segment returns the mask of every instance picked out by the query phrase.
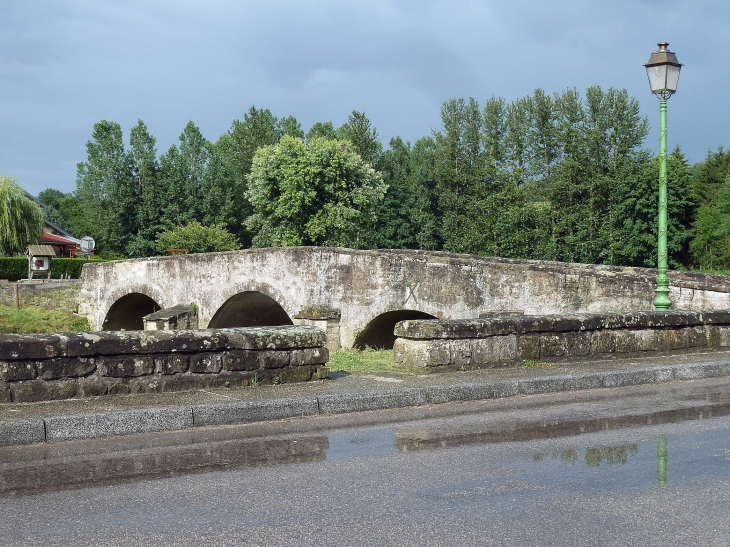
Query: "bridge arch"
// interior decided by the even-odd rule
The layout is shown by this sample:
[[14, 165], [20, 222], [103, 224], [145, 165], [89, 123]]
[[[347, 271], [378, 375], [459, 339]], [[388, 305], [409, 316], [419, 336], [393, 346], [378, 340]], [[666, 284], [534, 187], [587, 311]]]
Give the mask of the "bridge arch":
[[146, 294], [139, 292], [133, 292], [124, 295], [113, 302], [106, 314], [105, 318], [102, 324], [102, 330], [108, 331], [131, 330], [144, 330], [144, 324], [143, 317], [161, 309], [159, 303]]
[[208, 324], [208, 328], [219, 328], [261, 326], [293, 325], [293, 322], [289, 315], [277, 300], [261, 291], [251, 290], [237, 293], [227, 299], [217, 310]]
[[374, 317], [356, 336], [353, 346], [357, 349], [364, 349], [367, 347], [378, 349], [392, 349], [396, 338], [394, 334], [394, 330], [396, 323], [406, 320], [427, 319], [437, 319], [437, 317], [427, 313], [415, 310], [395, 310], [382, 313]]

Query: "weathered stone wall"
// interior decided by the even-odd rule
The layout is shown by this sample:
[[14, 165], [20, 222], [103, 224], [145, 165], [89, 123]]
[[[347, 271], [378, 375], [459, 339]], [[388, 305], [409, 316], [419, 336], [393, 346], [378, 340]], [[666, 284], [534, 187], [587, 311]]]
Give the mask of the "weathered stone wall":
[[307, 381], [316, 373], [326, 376], [326, 368], [321, 367], [328, 361], [328, 351], [324, 346], [324, 332], [314, 327], [287, 327], [222, 329], [214, 330], [101, 332], [85, 333], [61, 333], [32, 335], [0, 334], [0, 402], [27, 402], [119, 394], [186, 390], [225, 385], [245, 385], [255, 382], [265, 383]]
[[77, 313], [79, 305], [79, 295], [81, 288], [81, 280], [49, 280], [42, 282], [5, 283], [0, 284], [0, 305], [13, 306], [27, 306], [31, 305], [53, 310], [60, 310], [72, 313]]
[[454, 321], [423, 320], [398, 322], [395, 331], [394, 359], [396, 367], [431, 371], [467, 368], [511, 366], [526, 361], [549, 361], [594, 358], [629, 357], [655, 354], [730, 347], [730, 310], [701, 312], [647, 312], [602, 314], [527, 316], [497, 316], [481, 319]]
[[[87, 317], [95, 328], [100, 330], [112, 305], [125, 295], [136, 292], [150, 296], [160, 308], [193, 303], [198, 307], [200, 327], [206, 327], [227, 299], [247, 291], [258, 291], [274, 299], [292, 319], [305, 310], [335, 310], [340, 312], [339, 336], [342, 347], [351, 347], [359, 333], [378, 315], [395, 310], [416, 310], [444, 320], [476, 317], [487, 312], [520, 311], [528, 315], [576, 313], [623, 312], [652, 309], [656, 270], [482, 257], [435, 252], [400, 250], [359, 251], [339, 248], [289, 247], [187, 255], [84, 264], [79, 312]], [[670, 289], [675, 309], [730, 309], [730, 284], [727, 277], [670, 271]], [[332, 324], [329, 332], [337, 332]]]

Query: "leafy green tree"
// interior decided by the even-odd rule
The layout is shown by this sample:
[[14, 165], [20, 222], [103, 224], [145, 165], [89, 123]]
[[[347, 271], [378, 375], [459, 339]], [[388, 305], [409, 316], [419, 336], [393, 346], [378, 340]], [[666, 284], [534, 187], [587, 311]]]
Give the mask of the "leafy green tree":
[[703, 203], [698, 209], [694, 225], [693, 238], [691, 244], [691, 251], [695, 265], [701, 270], [725, 270], [730, 269], [730, 174], [728, 174], [719, 189], [714, 189], [715, 200]]
[[348, 122], [342, 126], [337, 131], [337, 135], [339, 139], [349, 140], [352, 144], [355, 150], [362, 158], [368, 164], [375, 166], [382, 152], [382, 145], [379, 140], [377, 131], [363, 112], [353, 111], [348, 118]]
[[186, 125], [179, 138], [179, 146], [173, 145], [160, 158], [160, 164], [158, 176], [159, 180], [160, 194], [165, 196], [160, 219], [161, 227], [168, 230], [175, 226], [184, 225], [199, 219], [202, 215], [201, 205], [205, 198], [203, 189], [208, 168], [210, 144], [203, 136], [197, 126], [191, 121]]
[[441, 108], [442, 128], [434, 133], [436, 144], [434, 169], [442, 221], [441, 234], [445, 250], [596, 263], [614, 263], [616, 222], [625, 218], [615, 219], [618, 179], [622, 167], [642, 144], [648, 129], [647, 120], [640, 116], [638, 104], [623, 91], [590, 87], [583, 98], [574, 90], [550, 96], [538, 89], [532, 95], [509, 103], [492, 96], [481, 111], [475, 99], [447, 101]]
[[157, 250], [164, 254], [169, 249], [185, 249], [190, 253], [231, 251], [240, 249], [240, 245], [236, 238], [221, 225], [213, 226], [204, 226], [195, 220], [183, 226], [177, 226], [171, 230], [162, 232], [157, 237]]
[[222, 225], [232, 231], [240, 227], [243, 219], [237, 207], [245, 198], [244, 192], [235, 176], [234, 156], [235, 152], [235, 144], [231, 135], [223, 134], [216, 143], [206, 142], [207, 158], [207, 166], [200, 185], [200, 195], [197, 207], [197, 217], [202, 224], [207, 226]]
[[413, 225], [411, 215], [417, 196], [411, 191], [410, 154], [410, 144], [404, 142], [398, 137], [390, 140], [390, 148], [382, 156], [378, 169], [388, 187], [382, 203], [378, 209], [378, 221], [376, 230], [370, 233], [366, 246], [373, 248], [418, 248], [416, 237], [417, 227]]
[[280, 135], [277, 129], [277, 118], [267, 109], [258, 109], [252, 105], [241, 121], [235, 119], [229, 133], [233, 139], [236, 147], [239, 176], [245, 177], [250, 171], [253, 158], [259, 148], [274, 144], [278, 141]]
[[59, 212], [65, 221], [68, 231], [76, 237], [80, 238], [90, 234], [85, 231], [86, 222], [86, 218], [84, 214], [84, 210], [81, 206], [80, 201], [72, 194], [66, 197], [59, 199], [57, 207]]
[[179, 161], [176, 170], [184, 197], [185, 195], [184, 206], [185, 212], [182, 217], [191, 218], [200, 218], [202, 212], [199, 208], [203, 197], [202, 186], [208, 168], [209, 150], [210, 143], [206, 140], [199, 128], [190, 120], [180, 135], [179, 153], [178, 157]]
[[366, 245], [373, 248], [412, 248], [435, 249], [440, 247], [439, 232], [439, 221], [435, 207], [437, 202], [433, 172], [434, 143], [432, 138], [421, 139], [412, 147], [398, 136], [390, 141], [390, 149], [382, 154], [377, 167], [388, 187], [383, 202], [378, 208], [378, 220], [376, 229], [371, 232], [372, 239]]
[[59, 210], [52, 206], [47, 206], [42, 209], [44, 221], [52, 224], [60, 228], [65, 231], [69, 231], [69, 229], [65, 219], [59, 211]]
[[0, 253], [10, 255], [22, 253], [28, 245], [36, 243], [39, 234], [43, 229], [43, 214], [40, 207], [26, 196], [25, 192], [16, 184], [14, 179], [0, 174]]
[[255, 213], [246, 221], [255, 234], [253, 246], [328, 245], [362, 247], [373, 224], [377, 205], [381, 202], [387, 188], [379, 174], [366, 164], [354, 151], [350, 142], [316, 138], [306, 143], [298, 138], [283, 136], [278, 144], [264, 147], [256, 154], [248, 182], [248, 197]]
[[39, 193], [37, 197], [40, 202], [44, 205], [53, 207], [58, 209], [58, 204], [59, 200], [63, 198], [68, 197], [68, 194], [62, 192], [56, 189], [48, 188]]
[[79, 224], [74, 233], [82, 233], [94, 237], [100, 250], [105, 249], [119, 250], [124, 242], [117, 239], [123, 228], [116, 227], [118, 223], [128, 224], [133, 213], [129, 209], [132, 178], [132, 166], [129, 157], [124, 148], [121, 128], [118, 123], [103, 120], [94, 124], [91, 141], [87, 142], [87, 161], [77, 164], [77, 187], [75, 195], [84, 211], [84, 216], [78, 219]]
[[692, 182], [693, 192], [696, 197], [698, 205], [710, 205], [715, 202], [722, 186], [726, 178], [730, 172], [730, 149], [724, 150], [721, 145], [716, 152], [709, 151], [705, 160], [698, 165]]
[[163, 229], [162, 220], [166, 202], [164, 189], [161, 183], [156, 148], [156, 140], [149, 132], [147, 126], [139, 119], [137, 125], [130, 131], [130, 149], [129, 153], [132, 166], [133, 185], [130, 189], [129, 197], [135, 201], [130, 204], [134, 212], [135, 224], [127, 226], [131, 230], [124, 254], [136, 256], [148, 256], [156, 253], [155, 238], [157, 233]]
[[279, 123], [276, 117], [267, 109], [258, 109], [254, 105], [244, 115], [242, 120], [235, 120], [228, 134], [232, 140], [232, 147], [228, 149], [228, 144], [224, 145], [226, 152], [225, 156], [227, 167], [232, 173], [233, 185], [236, 189], [233, 196], [233, 205], [236, 212], [237, 221], [232, 230], [245, 247], [250, 247], [253, 234], [242, 222], [252, 214], [251, 206], [246, 197], [248, 175], [250, 174], [253, 157], [261, 147], [275, 144], [279, 139], [283, 131], [291, 130], [296, 132], [298, 123], [294, 124], [291, 120], [286, 118]]
[[440, 250], [443, 246], [443, 239], [441, 235], [441, 221], [442, 213], [439, 208], [438, 192], [435, 171], [436, 143], [432, 137], [423, 137], [414, 143], [409, 155], [410, 190], [415, 196], [414, 208], [410, 212], [412, 225], [417, 228], [416, 239], [419, 249], [430, 250]]
[[306, 134], [306, 142], [312, 141], [317, 138], [322, 138], [328, 140], [336, 140], [338, 136], [337, 132], [331, 122], [316, 122]]
[[294, 116], [288, 116], [281, 119], [276, 122], [276, 133], [280, 139], [283, 135], [287, 135], [298, 138], [304, 139], [304, 132], [300, 124]]
[[68, 197], [70, 195], [55, 189], [49, 188], [39, 193], [37, 197], [38, 199], [45, 207], [42, 208], [44, 220], [53, 224], [64, 230], [69, 231], [68, 223], [59, 209], [59, 201], [64, 198]]
[[[646, 151], [640, 151], [624, 161], [616, 180], [616, 196], [613, 214], [614, 224], [611, 253], [612, 259], [611, 263], [630, 266], [657, 267], [658, 194], [659, 158], [653, 157]], [[692, 265], [689, 251], [691, 236], [690, 228], [694, 215], [694, 203], [691, 192], [691, 171], [681, 151], [677, 148], [668, 156], [668, 226], [667, 239], [670, 268], [682, 269]]]
[[434, 167], [441, 210], [443, 214], [442, 234], [444, 241], [444, 251], [477, 253], [483, 246], [483, 235], [478, 226], [480, 217], [482, 203], [489, 190], [487, 158], [482, 145], [482, 133], [483, 123], [479, 104], [471, 97], [468, 102], [462, 99], [448, 101], [442, 106], [441, 113], [443, 129], [434, 133], [436, 146]]

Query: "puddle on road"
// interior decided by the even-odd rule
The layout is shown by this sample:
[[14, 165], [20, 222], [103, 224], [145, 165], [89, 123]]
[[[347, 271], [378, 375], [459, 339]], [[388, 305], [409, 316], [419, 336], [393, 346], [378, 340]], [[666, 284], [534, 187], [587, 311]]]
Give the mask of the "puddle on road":
[[[40, 456], [34, 460], [24, 457], [24, 447], [17, 447], [13, 458], [8, 457], [14, 450], [0, 451], [0, 497], [160, 478], [203, 472], [287, 464], [343, 460], [352, 458], [389, 456], [401, 452], [440, 449], [470, 445], [533, 441], [575, 436], [585, 433], [678, 422], [730, 415], [730, 402], [724, 392], [684, 402], [685, 407], [631, 415], [522, 422], [514, 420], [491, 424], [482, 428], [445, 426], [417, 428], [358, 428], [333, 432], [328, 435], [311, 435], [233, 439], [205, 442], [195, 441], [196, 432], [180, 432], [175, 445], [131, 449], [117, 438], [94, 441], [107, 451], [60, 455], [54, 451], [57, 445], [40, 446]], [[730, 441], [726, 433], [706, 433], [699, 437], [684, 436], [648, 443], [568, 449], [555, 452], [536, 452], [514, 462], [529, 474], [535, 471], [539, 477], [565, 476], [576, 484], [600, 489], [602, 484], [624, 484], [629, 487], [668, 483], [700, 473], [727, 473], [730, 469]], [[696, 455], [697, 447], [705, 447]]]
[[353, 433], [332, 434], [328, 437], [329, 446], [326, 452], [326, 460], [333, 461], [347, 459], [355, 457], [376, 456], [384, 456], [397, 453], [396, 432], [392, 429], [375, 429], [377, 430], [357, 431]]
[[626, 489], [642, 489], [685, 484], [699, 479], [726, 478], [730, 472], [730, 438], [726, 429], [669, 436], [657, 436], [654, 440], [615, 446], [599, 446], [562, 450], [546, 453], [534, 453], [531, 458], [524, 458], [517, 465], [536, 481], [558, 484], [564, 488], [578, 488], [595, 492], [605, 492]]
[[131, 451], [117, 451], [92, 455], [28, 461], [21, 460], [0, 465], [0, 497], [5, 496], [114, 484], [204, 472], [297, 463], [324, 461], [329, 439], [325, 436], [307, 436], [295, 439], [256, 439], [234, 440]]

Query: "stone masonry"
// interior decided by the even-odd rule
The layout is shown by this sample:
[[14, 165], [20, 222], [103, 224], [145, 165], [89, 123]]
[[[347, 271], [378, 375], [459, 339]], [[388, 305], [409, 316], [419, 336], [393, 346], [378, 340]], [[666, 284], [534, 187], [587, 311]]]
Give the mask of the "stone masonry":
[[[328, 340], [328, 347], [352, 347], [360, 333], [378, 316], [396, 310], [413, 310], [444, 320], [473, 318], [489, 312], [521, 312], [527, 315], [626, 312], [652, 309], [656, 271], [648, 269], [481, 257], [438, 252], [402, 250], [363, 251], [339, 248], [287, 247], [151, 258], [84, 264], [78, 312], [90, 319], [93, 328], [101, 330], [111, 307], [122, 298], [132, 293], [145, 295], [155, 301], [158, 310], [193, 303], [197, 306], [200, 327], [207, 327], [218, 311], [236, 295], [251, 292], [264, 294], [280, 305], [289, 318], [301, 322], [318, 321], [335, 339]], [[730, 309], [730, 284], [726, 276], [669, 271], [671, 296], [676, 310]], [[303, 311], [320, 309], [335, 312], [324, 318], [308, 317]]]
[[711, 350], [730, 347], [730, 310], [687, 312], [678, 311], [532, 316], [496, 316], [480, 319], [448, 321], [428, 320], [404, 321], [396, 325], [395, 333], [394, 358], [396, 367], [433, 371], [512, 366], [529, 362], [578, 360], [643, 356], [664, 353]]
[[103, 332], [38, 334], [31, 335], [0, 334], [0, 403], [52, 400], [119, 394], [176, 391], [231, 385], [307, 381], [315, 374], [323, 378], [327, 372], [328, 350], [324, 347], [325, 335], [320, 329], [306, 326], [201, 330]]

